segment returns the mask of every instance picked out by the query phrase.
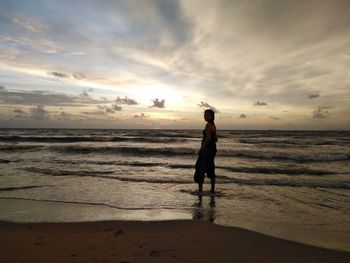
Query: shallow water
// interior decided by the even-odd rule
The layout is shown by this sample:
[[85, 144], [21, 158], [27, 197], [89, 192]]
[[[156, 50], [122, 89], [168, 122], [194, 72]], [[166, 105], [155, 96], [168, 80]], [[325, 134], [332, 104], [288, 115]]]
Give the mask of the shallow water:
[[[219, 131], [217, 162], [217, 194], [213, 196], [206, 192], [202, 195], [198, 195], [193, 179], [194, 165], [201, 138], [201, 130], [80, 130], [42, 129], [1, 129], [0, 134], [0, 219], [14, 221], [75, 221], [121, 219], [143, 220], [186, 219], [206, 220], [219, 224], [246, 228], [276, 236], [312, 244], [350, 251], [350, 132], [282, 131]], [[205, 185], [206, 191], [210, 185]]]

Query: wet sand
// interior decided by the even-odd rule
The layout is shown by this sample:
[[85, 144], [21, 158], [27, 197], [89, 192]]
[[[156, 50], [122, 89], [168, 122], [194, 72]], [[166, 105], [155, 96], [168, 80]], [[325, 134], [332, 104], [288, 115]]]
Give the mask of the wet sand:
[[303, 262], [307, 263], [318, 262], [350, 262], [350, 253], [315, 247], [271, 237], [251, 231], [238, 228], [221, 226], [202, 221], [184, 220], [178, 221], [155, 221], [151, 222], [133, 221], [112, 221], [65, 223], [20, 223], [0, 222], [0, 248], [1, 262], [125, 262], [259, 262]]

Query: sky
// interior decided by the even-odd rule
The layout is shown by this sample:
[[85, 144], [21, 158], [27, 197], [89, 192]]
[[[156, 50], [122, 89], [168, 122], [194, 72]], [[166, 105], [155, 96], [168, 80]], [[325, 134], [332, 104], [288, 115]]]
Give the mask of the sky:
[[0, 127], [100, 128], [196, 129], [204, 127], [203, 110], [209, 108], [216, 112], [216, 124], [219, 129], [325, 129], [350, 129], [350, 1], [346, 0], [166, 0], [130, 0], [100, 1], [0, 0]]

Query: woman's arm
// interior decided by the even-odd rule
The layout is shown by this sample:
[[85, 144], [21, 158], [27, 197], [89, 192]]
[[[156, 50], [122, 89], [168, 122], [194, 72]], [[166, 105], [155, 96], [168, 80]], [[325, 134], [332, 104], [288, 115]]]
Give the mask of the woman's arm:
[[207, 122], [205, 131], [206, 133], [206, 137], [201, 146], [201, 150], [202, 149], [208, 146], [211, 139], [212, 132], [212, 128], [210, 124], [208, 123]]

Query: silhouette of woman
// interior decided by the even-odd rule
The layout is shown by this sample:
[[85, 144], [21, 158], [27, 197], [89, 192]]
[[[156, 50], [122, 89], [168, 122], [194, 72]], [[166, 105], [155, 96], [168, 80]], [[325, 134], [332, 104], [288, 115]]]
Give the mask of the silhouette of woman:
[[204, 110], [204, 118], [207, 123], [203, 132], [203, 137], [200, 150], [199, 150], [197, 159], [195, 167], [194, 180], [198, 184], [199, 192], [203, 192], [203, 186], [205, 175], [207, 173], [207, 177], [211, 179], [211, 192], [214, 193], [215, 191], [215, 166], [214, 159], [217, 151], [216, 144], [217, 140], [216, 133], [216, 127], [214, 122], [215, 116], [214, 111], [210, 109]]

